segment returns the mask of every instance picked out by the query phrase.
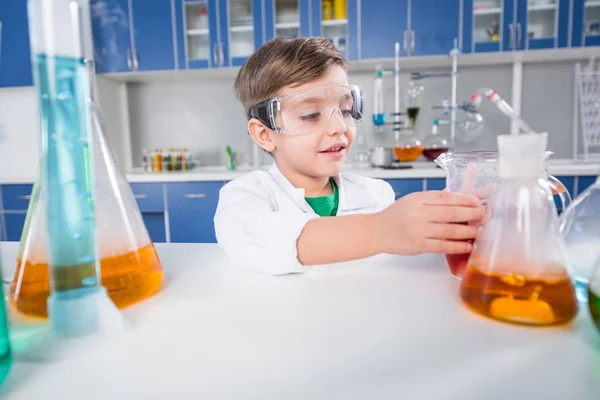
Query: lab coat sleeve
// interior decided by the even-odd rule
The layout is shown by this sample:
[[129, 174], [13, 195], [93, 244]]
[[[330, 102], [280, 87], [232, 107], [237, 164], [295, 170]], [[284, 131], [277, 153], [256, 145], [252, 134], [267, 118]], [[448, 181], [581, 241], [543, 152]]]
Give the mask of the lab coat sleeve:
[[214, 218], [215, 230], [218, 243], [228, 256], [238, 267], [270, 275], [277, 275], [304, 272], [304, 266], [298, 261], [297, 241], [302, 231], [309, 220], [319, 217], [317, 215], [298, 212], [293, 213], [278, 211], [272, 201], [268, 191], [258, 185], [238, 184], [234, 181], [223, 187], [220, 192], [218, 207]]
[[382, 180], [381, 196], [380, 197], [383, 205], [382, 209], [384, 209], [388, 207], [396, 201], [395, 194], [395, 193], [393, 189], [389, 183]]

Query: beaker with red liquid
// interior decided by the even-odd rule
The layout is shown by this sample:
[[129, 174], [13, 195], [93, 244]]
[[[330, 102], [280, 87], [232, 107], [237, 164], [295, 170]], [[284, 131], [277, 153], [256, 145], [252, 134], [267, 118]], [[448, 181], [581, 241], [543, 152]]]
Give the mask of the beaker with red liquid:
[[[498, 172], [498, 152], [453, 152], [442, 154], [433, 161], [447, 172], [446, 181], [446, 189], [453, 192], [472, 194], [480, 198], [480, 206], [487, 207], [488, 201], [495, 190], [499, 181]], [[470, 252], [465, 254], [458, 254], [446, 255], [448, 269], [453, 276], [461, 279], [466, 269], [470, 256]], [[571, 201], [570, 195], [565, 186], [561, 184], [559, 180], [551, 175], [547, 175], [546, 180], [553, 194], [558, 198], [557, 203], [566, 208]], [[468, 223], [472, 225], [481, 225], [481, 221]], [[549, 157], [553, 153], [547, 152], [545, 156]]]

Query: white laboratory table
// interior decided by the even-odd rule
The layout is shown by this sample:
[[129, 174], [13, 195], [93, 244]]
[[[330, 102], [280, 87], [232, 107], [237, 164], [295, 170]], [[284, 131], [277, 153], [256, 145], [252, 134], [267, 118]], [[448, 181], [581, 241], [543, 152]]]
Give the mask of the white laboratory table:
[[[165, 285], [159, 295], [123, 311], [132, 328], [107, 349], [93, 350], [76, 358], [50, 363], [36, 363], [17, 360], [0, 394], [0, 399], [425, 399], [523, 399], [598, 400], [600, 396], [600, 335], [594, 330], [587, 309], [581, 309], [576, 321], [567, 327], [529, 328], [499, 323], [471, 313], [461, 303], [457, 294], [459, 283], [446, 272], [443, 257], [435, 255], [411, 257], [380, 256], [357, 262], [312, 268], [304, 274], [271, 277], [235, 269], [216, 245], [190, 244], [157, 244], [165, 270]], [[17, 250], [17, 243], [2, 243], [3, 259], [12, 262]]]

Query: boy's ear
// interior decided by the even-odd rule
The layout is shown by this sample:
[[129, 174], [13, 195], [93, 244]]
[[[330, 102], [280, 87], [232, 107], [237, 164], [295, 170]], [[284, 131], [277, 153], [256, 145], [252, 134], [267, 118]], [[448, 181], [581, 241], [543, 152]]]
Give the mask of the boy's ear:
[[272, 139], [272, 131], [268, 128], [261, 122], [254, 118], [253, 118], [248, 121], [248, 133], [257, 144], [266, 151], [272, 153], [275, 149], [275, 145]]

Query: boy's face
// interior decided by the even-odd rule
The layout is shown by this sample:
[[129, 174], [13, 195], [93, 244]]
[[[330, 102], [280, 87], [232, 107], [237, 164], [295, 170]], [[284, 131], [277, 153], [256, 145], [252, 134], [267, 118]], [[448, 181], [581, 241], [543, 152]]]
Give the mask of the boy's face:
[[[262, 131], [262, 141], [253, 135], [258, 144], [273, 155], [278, 166], [283, 172], [297, 174], [312, 178], [318, 178], [335, 176], [341, 171], [343, 164], [356, 136], [356, 126], [346, 126], [341, 115], [334, 109], [332, 113], [323, 117], [329, 120], [321, 127], [311, 132], [300, 134], [294, 134], [276, 133], [263, 126], [266, 131]], [[320, 79], [298, 86], [286, 86], [277, 93], [279, 97], [300, 91], [304, 91], [327, 84], [348, 84], [347, 74], [344, 69], [338, 66], [332, 66]], [[293, 106], [297, 112], [301, 112], [301, 106]], [[326, 106], [338, 107], [340, 103], [334, 103]], [[320, 109], [329, 109], [322, 105]]]

